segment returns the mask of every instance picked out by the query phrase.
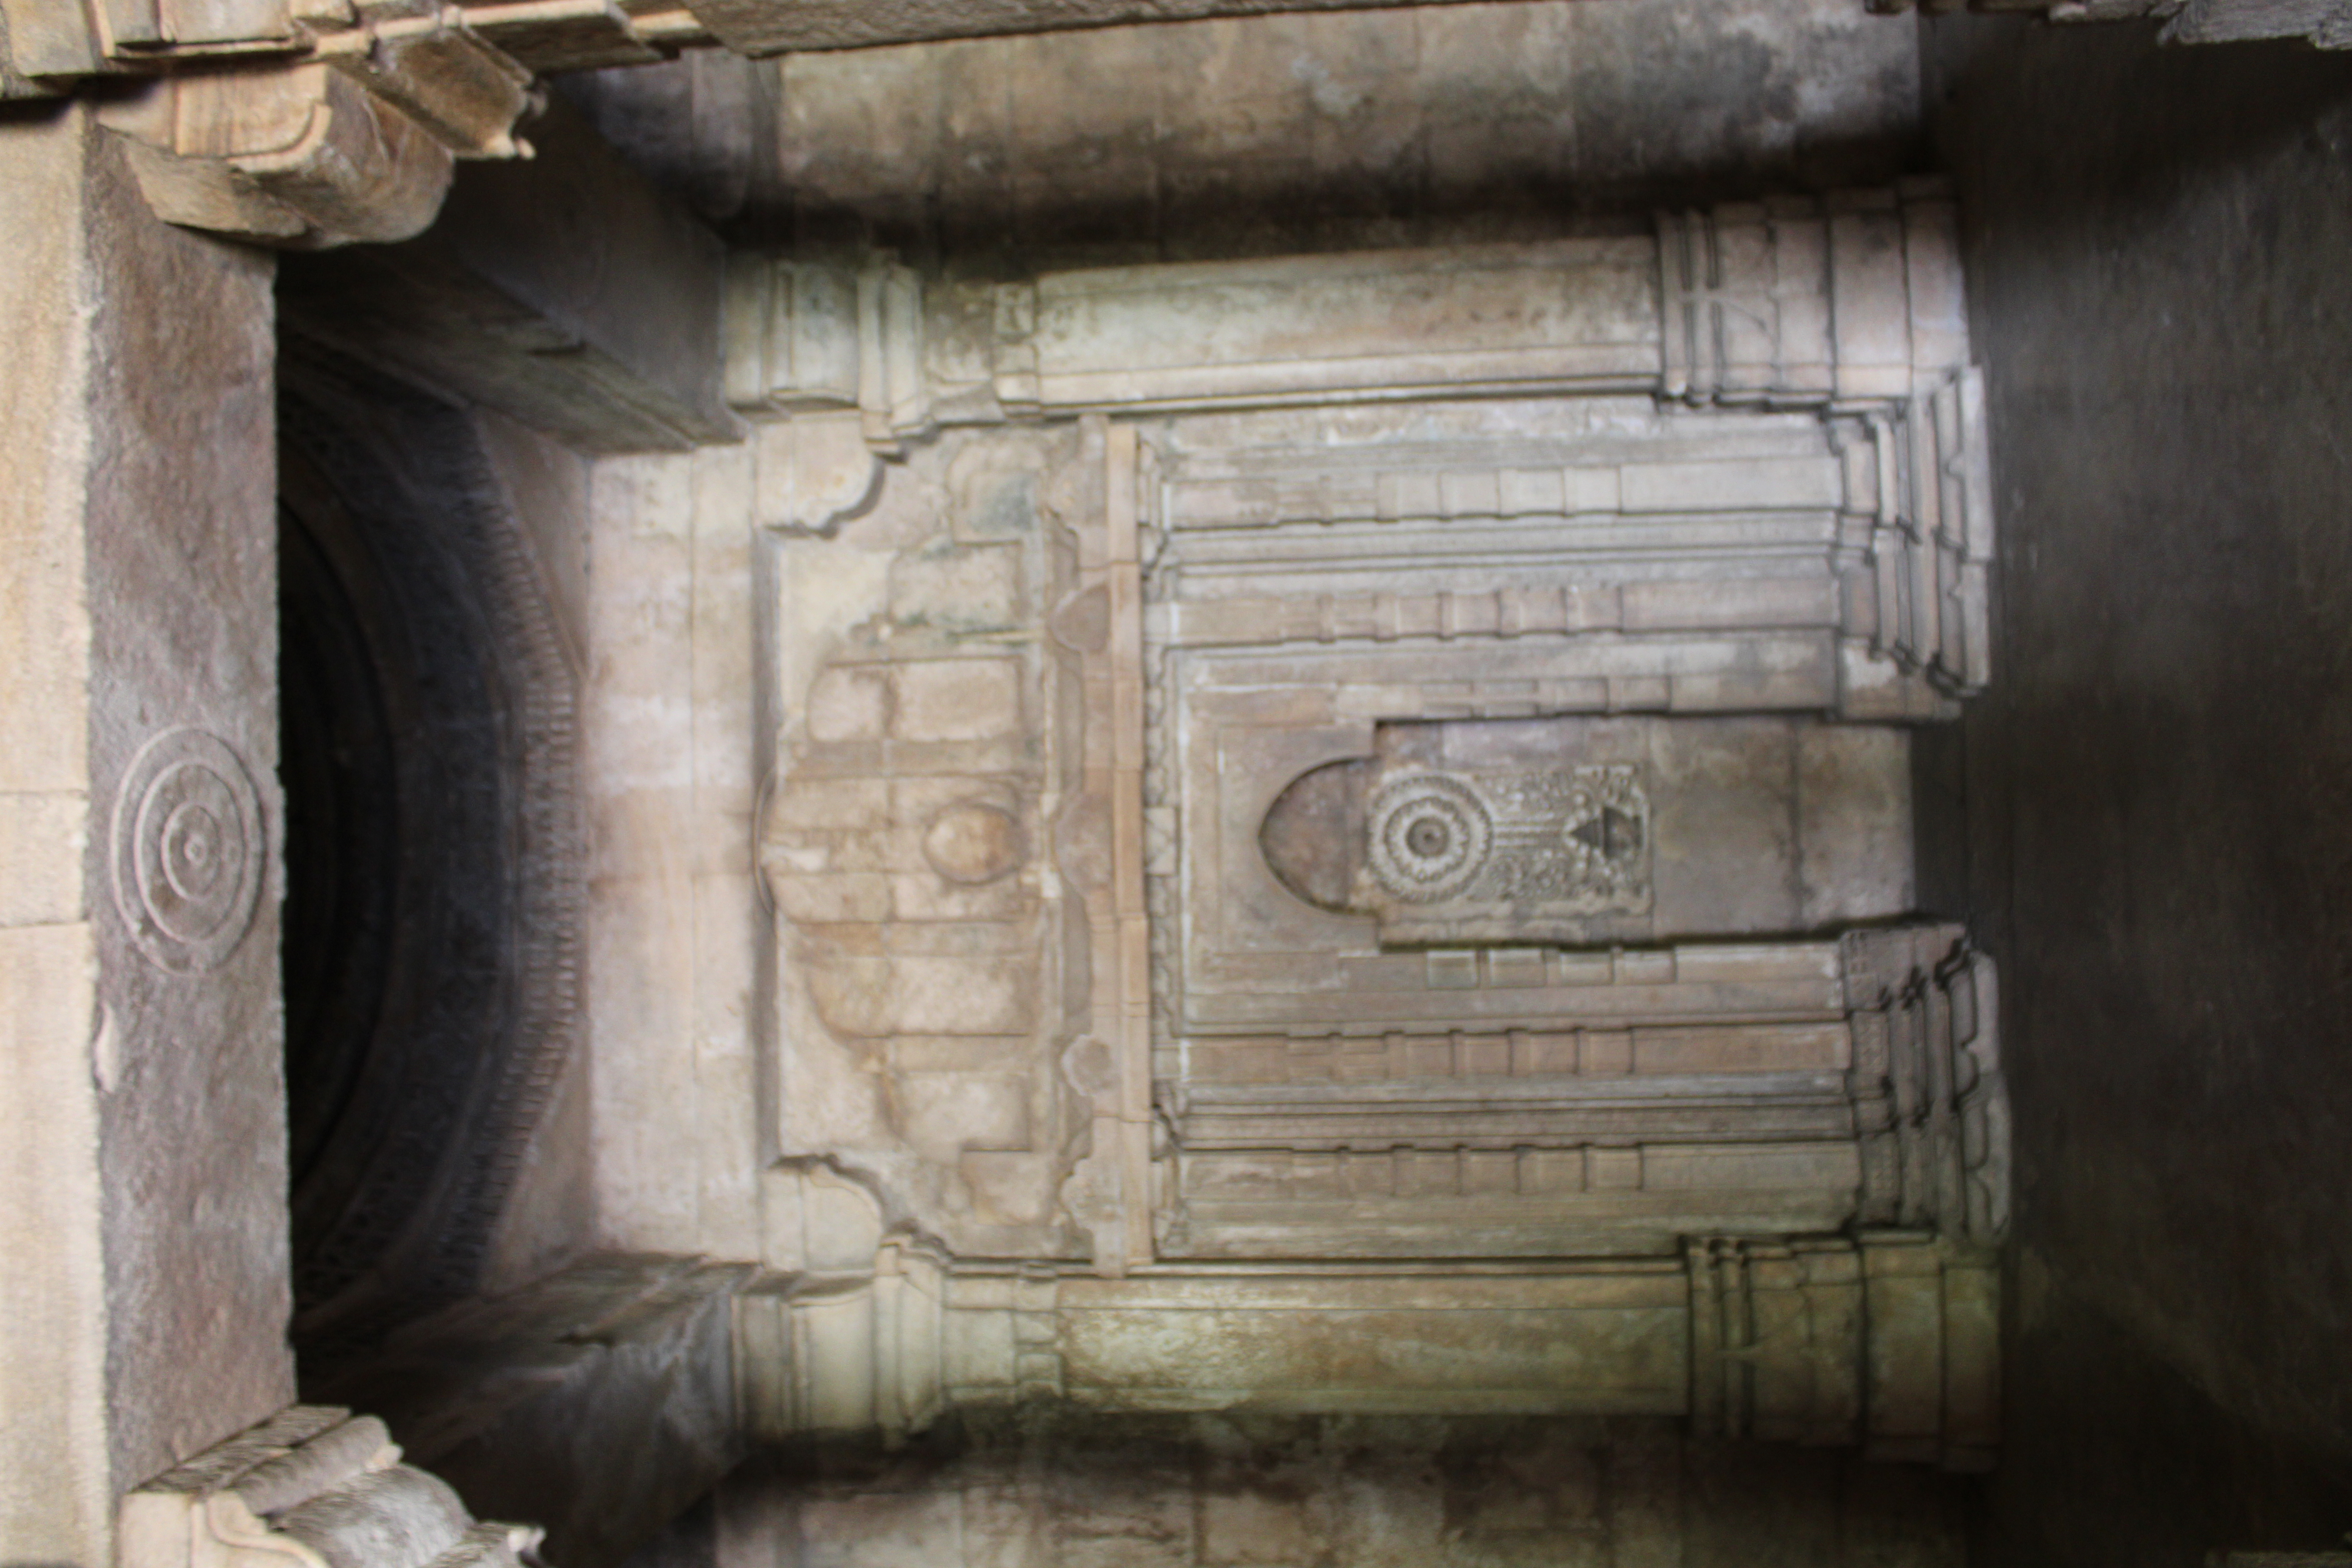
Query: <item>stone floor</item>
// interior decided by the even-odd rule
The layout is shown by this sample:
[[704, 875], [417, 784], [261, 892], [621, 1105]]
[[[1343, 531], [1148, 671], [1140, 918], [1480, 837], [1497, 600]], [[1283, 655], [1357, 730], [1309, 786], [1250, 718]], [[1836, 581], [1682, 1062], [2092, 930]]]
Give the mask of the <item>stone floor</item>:
[[2004, 1461], [1990, 1488], [1980, 1560], [2008, 1568], [2191, 1565], [2212, 1545], [2319, 1548], [2352, 1528], [2352, 1255], [2343, 1220], [2351, 1194], [2352, 946], [2352, 59], [2282, 44], [2158, 48], [2153, 30], [1948, 18], [1930, 25], [1926, 94], [1963, 200], [1976, 346], [1988, 369], [2002, 543], [1998, 679], [1947, 746], [1921, 745], [1923, 822], [1965, 785], [1967, 836], [1927, 834], [1923, 879], [2000, 957], [2018, 1161]]

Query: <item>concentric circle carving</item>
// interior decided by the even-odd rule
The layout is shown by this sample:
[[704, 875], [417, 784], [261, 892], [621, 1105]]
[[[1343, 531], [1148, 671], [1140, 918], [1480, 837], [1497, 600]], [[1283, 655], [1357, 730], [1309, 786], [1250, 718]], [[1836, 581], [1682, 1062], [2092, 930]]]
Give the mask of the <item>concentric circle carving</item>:
[[1465, 781], [1444, 773], [1421, 773], [1392, 780], [1375, 796], [1370, 815], [1370, 863], [1376, 879], [1392, 895], [1410, 901], [1431, 901], [1449, 898], [1468, 885], [1485, 866], [1493, 844], [1491, 815], [1477, 795]]
[[241, 760], [224, 740], [200, 730], [178, 728], [156, 735], [134, 757], [119, 787], [112, 818], [111, 867], [115, 901], [140, 950], [161, 968], [179, 974], [216, 968], [236, 950], [251, 923], [263, 879], [265, 846], [257, 790]]

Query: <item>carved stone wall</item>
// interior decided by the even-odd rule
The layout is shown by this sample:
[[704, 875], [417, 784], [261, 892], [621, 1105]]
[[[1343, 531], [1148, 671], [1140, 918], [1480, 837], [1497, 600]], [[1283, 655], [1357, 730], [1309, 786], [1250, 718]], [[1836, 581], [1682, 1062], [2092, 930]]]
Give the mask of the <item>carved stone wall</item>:
[[982, 284], [944, 282], [901, 265], [739, 258], [731, 283], [730, 399], [754, 421], [755, 514], [783, 535], [771, 660], [778, 742], [757, 840], [777, 920], [762, 1225], [775, 1279], [742, 1298], [746, 1398], [761, 1432], [919, 1430], [942, 1412], [1048, 1399], [1114, 1411], [1640, 1412], [1978, 1468], [1994, 1443], [1993, 1310], [2007, 1159], [1989, 965], [1957, 928], [1913, 924], [1906, 733], [1984, 684], [1988, 468], [1946, 200], [1924, 186], [1664, 218], [1653, 237], [1115, 269]]

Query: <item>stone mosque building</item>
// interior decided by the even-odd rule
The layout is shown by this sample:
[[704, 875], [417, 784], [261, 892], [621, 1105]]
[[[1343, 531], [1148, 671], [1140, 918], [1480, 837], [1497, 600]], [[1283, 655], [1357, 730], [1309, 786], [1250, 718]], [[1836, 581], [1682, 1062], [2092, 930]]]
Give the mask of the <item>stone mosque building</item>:
[[0, 0], [0, 1563], [17, 1568], [2308, 1568], [2352, 1554], [2352, 7], [2344, 0], [2052, 0], [1874, 10], [1838, 0]]

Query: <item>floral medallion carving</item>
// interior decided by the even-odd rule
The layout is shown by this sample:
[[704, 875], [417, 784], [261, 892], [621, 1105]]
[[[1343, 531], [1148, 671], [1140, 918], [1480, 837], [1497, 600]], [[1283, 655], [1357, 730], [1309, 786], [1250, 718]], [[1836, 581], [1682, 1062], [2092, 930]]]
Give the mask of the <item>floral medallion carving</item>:
[[1370, 813], [1370, 865], [1381, 886], [1398, 898], [1413, 902], [1431, 902], [1453, 897], [1473, 882], [1486, 865], [1494, 837], [1491, 815], [1476, 791], [1460, 778], [1438, 773], [1415, 773], [1393, 780], [1376, 796]]

